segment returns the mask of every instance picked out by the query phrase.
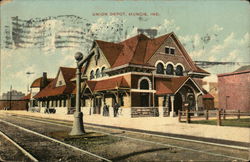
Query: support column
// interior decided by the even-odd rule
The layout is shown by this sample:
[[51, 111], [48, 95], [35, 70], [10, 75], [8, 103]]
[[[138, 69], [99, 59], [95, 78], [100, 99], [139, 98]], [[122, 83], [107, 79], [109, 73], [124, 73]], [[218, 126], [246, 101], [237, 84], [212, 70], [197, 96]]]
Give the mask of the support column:
[[159, 108], [158, 106], [159, 112], [159, 117], [164, 117], [163, 103], [163, 98], [165, 97], [160, 96], [162, 97], [158, 97], [158, 102]]
[[171, 108], [170, 114], [170, 117], [175, 117], [174, 106], [174, 96], [170, 96], [171, 106], [172, 110]]
[[[195, 93], [195, 110], [198, 111], [199, 111], [198, 102], [198, 98], [200, 94], [201, 96], [201, 93], [197, 93], [196, 95]], [[198, 114], [196, 113], [193, 115], [198, 116]]]

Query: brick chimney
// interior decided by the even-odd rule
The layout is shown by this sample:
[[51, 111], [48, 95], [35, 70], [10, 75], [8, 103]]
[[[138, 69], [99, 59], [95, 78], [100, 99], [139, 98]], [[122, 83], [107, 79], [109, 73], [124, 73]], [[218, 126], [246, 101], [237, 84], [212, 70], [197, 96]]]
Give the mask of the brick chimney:
[[41, 87], [40, 85], [41, 89], [42, 89], [47, 86], [48, 83], [47, 74], [46, 72], [43, 72], [43, 74], [41, 82]]

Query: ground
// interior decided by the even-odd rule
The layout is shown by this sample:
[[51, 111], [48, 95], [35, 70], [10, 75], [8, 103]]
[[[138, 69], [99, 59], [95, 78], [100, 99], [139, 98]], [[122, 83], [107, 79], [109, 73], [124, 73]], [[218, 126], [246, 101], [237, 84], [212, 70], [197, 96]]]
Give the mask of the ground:
[[[66, 143], [88, 151], [95, 154], [106, 158], [112, 161], [159, 161], [188, 160], [199, 161], [204, 160], [215, 161], [228, 161], [237, 160], [242, 161], [242, 159], [248, 159], [248, 151], [238, 149], [193, 142], [173, 139], [169, 138], [129, 131], [124, 130], [85, 125], [86, 134], [82, 136], [68, 136], [72, 126], [72, 122], [68, 121], [50, 119], [42, 118], [26, 117], [18, 115], [11, 115], [1, 114], [0, 119], [29, 129], [59, 140]], [[58, 144], [52, 146], [56, 148], [53, 149], [58, 156], [51, 156], [52, 160], [65, 159], [63, 160], [70, 161], [80, 159], [91, 159], [91, 157], [84, 157], [88, 155], [82, 155], [66, 148], [67, 147], [59, 147]], [[24, 135], [22, 139], [15, 137], [16, 140], [20, 140], [21, 144], [25, 141], [29, 140], [30, 144], [24, 147], [35, 155], [39, 153], [34, 150], [39, 150], [39, 147], [44, 147], [44, 142], [39, 139], [40, 143], [35, 140], [25, 139]], [[8, 133], [10, 136], [17, 133], [16, 129], [8, 127]], [[7, 158], [2, 154], [8, 150], [4, 146], [0, 150], [1, 154], [0, 155], [1, 158]], [[1, 121], [0, 130], [5, 131], [4, 125]], [[63, 158], [62, 153], [68, 152], [68, 156]], [[32, 142], [37, 147], [33, 148]], [[92, 159], [92, 161], [99, 161], [96, 159]], [[43, 158], [40, 155], [39, 158]]]

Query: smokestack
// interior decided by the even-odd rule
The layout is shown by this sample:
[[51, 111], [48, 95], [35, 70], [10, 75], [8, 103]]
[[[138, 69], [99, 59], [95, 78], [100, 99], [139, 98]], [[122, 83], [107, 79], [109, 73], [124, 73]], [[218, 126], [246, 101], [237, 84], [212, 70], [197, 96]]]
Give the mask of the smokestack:
[[41, 89], [47, 86], [48, 82], [47, 77], [47, 73], [45, 72], [43, 72], [43, 74], [41, 82]]

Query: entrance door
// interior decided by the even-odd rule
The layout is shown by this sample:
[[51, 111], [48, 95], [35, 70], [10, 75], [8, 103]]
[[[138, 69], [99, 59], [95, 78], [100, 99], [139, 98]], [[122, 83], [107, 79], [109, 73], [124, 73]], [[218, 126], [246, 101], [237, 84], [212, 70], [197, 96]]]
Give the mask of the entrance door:
[[148, 107], [149, 105], [149, 93], [142, 93], [140, 94], [141, 100], [141, 106], [144, 107]]
[[182, 109], [182, 104], [183, 100], [182, 102], [182, 97], [180, 93], [177, 93], [174, 98], [174, 113], [175, 111], [177, 115], [179, 110], [181, 111]]

